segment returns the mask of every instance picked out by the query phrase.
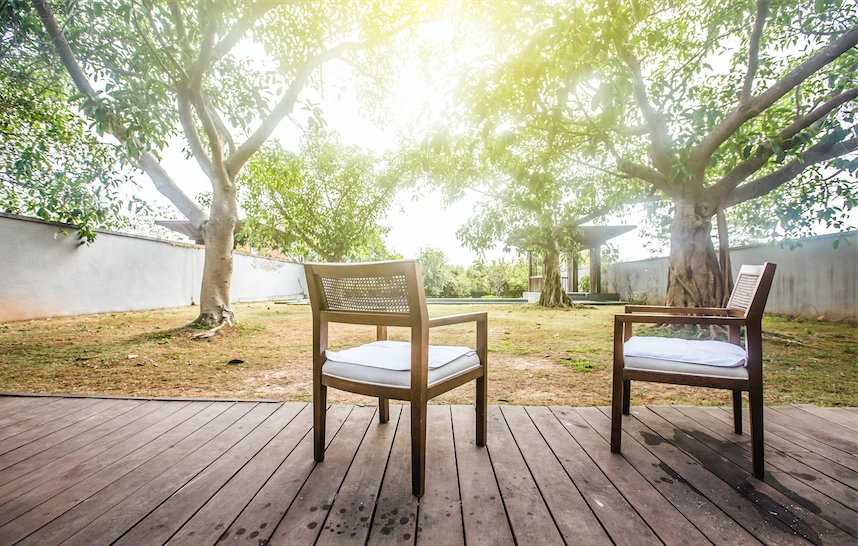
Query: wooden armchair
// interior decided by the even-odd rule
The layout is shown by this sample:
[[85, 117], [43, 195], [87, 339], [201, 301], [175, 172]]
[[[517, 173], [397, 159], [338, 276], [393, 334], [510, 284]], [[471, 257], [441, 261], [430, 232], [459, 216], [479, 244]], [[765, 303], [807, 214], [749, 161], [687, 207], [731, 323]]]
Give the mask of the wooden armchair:
[[[776, 264], [766, 263], [761, 266], [743, 266], [726, 308], [683, 308], [659, 306], [626, 306], [625, 314], [615, 315], [611, 452], [620, 453], [623, 415], [629, 414], [631, 380], [728, 389], [733, 391], [734, 430], [740, 435], [742, 431], [742, 391], [749, 391], [753, 465], [754, 475], [759, 479], [764, 479], [762, 340], [761, 320], [776, 268]], [[681, 340], [670, 338], [632, 338], [633, 323], [721, 325], [729, 331], [729, 342]], [[741, 329], [745, 326], [745, 349], [741, 352]]]
[[[381, 424], [388, 421], [390, 399], [409, 401], [411, 405], [412, 471], [412, 493], [419, 497], [424, 493], [425, 480], [426, 420], [428, 399], [476, 379], [476, 444], [483, 447], [486, 443], [487, 407], [487, 313], [479, 312], [429, 319], [420, 267], [418, 260], [399, 261], [353, 264], [306, 264], [305, 270], [313, 317], [313, 393], [314, 415], [314, 457], [319, 463], [324, 460], [325, 439], [326, 395], [328, 387], [379, 398], [379, 413]], [[406, 353], [400, 371], [378, 366], [329, 360], [326, 353], [328, 342], [328, 324], [333, 323], [376, 325], [378, 341], [387, 340], [387, 327], [403, 327], [411, 329], [410, 361]], [[476, 351], [434, 368], [429, 369], [429, 328], [476, 321]]]

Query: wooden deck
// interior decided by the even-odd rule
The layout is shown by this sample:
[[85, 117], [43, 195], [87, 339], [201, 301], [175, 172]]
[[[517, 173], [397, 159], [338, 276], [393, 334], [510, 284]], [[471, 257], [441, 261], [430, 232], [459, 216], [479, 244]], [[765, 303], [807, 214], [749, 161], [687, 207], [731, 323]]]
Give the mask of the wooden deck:
[[474, 410], [467, 406], [429, 406], [426, 495], [419, 501], [410, 495], [409, 418], [407, 407], [391, 406], [391, 423], [379, 425], [375, 407], [333, 405], [329, 412], [327, 461], [316, 466], [312, 459], [311, 408], [302, 403], [141, 400], [0, 396], [0, 544], [190, 544], [438, 544], [538, 545], [545, 544], [625, 545], [674, 544], [857, 544], [858, 528], [858, 410], [808, 406], [772, 407], [766, 411], [768, 476], [764, 483], [750, 477], [749, 437], [732, 434], [731, 415], [726, 409], [693, 407], [636, 407], [624, 422], [623, 456], [611, 455], [608, 444], [610, 422], [605, 408], [490, 407], [488, 449], [474, 446]]

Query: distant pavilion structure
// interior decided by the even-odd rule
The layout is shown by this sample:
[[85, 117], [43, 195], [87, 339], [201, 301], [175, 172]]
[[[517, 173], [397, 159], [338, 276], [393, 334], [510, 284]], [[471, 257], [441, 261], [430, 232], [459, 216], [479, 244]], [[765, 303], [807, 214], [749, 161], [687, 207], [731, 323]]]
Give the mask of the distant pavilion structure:
[[[590, 294], [602, 294], [601, 271], [601, 247], [609, 240], [635, 229], [637, 225], [617, 225], [615, 226], [579, 226], [572, 238], [583, 249], [589, 250], [590, 259], [589, 263], [590, 275]], [[573, 293], [578, 292], [579, 281], [578, 276], [578, 264], [573, 252], [567, 252], [567, 281], [566, 290]], [[529, 285], [528, 292], [540, 292], [542, 288], [542, 275], [534, 275], [534, 266], [532, 253], [528, 251], [527, 257]]]

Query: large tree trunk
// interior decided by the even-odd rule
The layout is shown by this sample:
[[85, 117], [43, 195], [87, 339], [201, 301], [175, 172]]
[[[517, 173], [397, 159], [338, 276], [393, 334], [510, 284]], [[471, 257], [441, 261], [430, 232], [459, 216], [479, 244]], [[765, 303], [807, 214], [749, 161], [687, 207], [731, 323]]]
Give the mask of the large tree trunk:
[[200, 313], [195, 323], [202, 326], [215, 326], [225, 322], [231, 323], [234, 319], [230, 303], [230, 289], [233, 266], [234, 233], [238, 217], [235, 183], [230, 180], [215, 181], [213, 201], [209, 220], [203, 225], [203, 233], [205, 241], [205, 256], [200, 299]]
[[559, 265], [560, 253], [559, 249], [555, 247], [547, 253], [543, 261], [543, 284], [539, 301], [539, 305], [547, 307], [565, 307], [571, 304], [572, 302], [562, 284]]
[[666, 303], [671, 306], [692, 307], [719, 307], [723, 299], [723, 278], [718, 259], [711, 237], [712, 219], [715, 209], [709, 202], [676, 202], [671, 237]]

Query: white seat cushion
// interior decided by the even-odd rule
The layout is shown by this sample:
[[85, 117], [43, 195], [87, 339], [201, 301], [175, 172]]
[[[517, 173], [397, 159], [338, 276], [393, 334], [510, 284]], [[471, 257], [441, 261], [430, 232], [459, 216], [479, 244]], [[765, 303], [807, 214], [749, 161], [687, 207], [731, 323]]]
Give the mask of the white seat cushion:
[[[411, 344], [407, 342], [383, 340], [369, 343], [356, 347], [339, 351], [326, 350], [326, 358], [330, 360], [397, 371], [406, 371], [411, 369]], [[475, 354], [475, 350], [462, 346], [428, 346], [428, 368], [431, 370], [447, 364], [460, 357], [470, 354]]]
[[684, 374], [708, 377], [736, 379], [748, 379], [747, 367], [743, 366], [728, 367], [696, 364], [692, 364], [683, 362], [642, 357], [624, 357], [624, 366], [626, 370], [634, 370], [663, 372]]
[[[322, 366], [323, 375], [366, 384], [402, 388], [410, 388], [411, 382], [410, 359], [406, 362], [407, 368], [403, 370], [393, 370], [380, 367], [338, 361], [329, 359]], [[470, 352], [438, 367], [428, 370], [428, 386], [430, 387], [449, 378], [476, 368], [480, 366], [480, 359], [475, 353]]]
[[625, 342], [623, 352], [624, 356], [640, 357], [722, 367], [734, 367], [746, 365], [746, 352], [742, 347], [726, 342], [703, 340], [689, 340], [677, 338], [647, 337], [634, 336]]
[[688, 340], [676, 338], [646, 337], [634, 336], [623, 344], [624, 368], [631, 370], [654, 371], [724, 378], [747, 379], [748, 375], [746, 366], [747, 356], [743, 348], [733, 344], [717, 341]]

